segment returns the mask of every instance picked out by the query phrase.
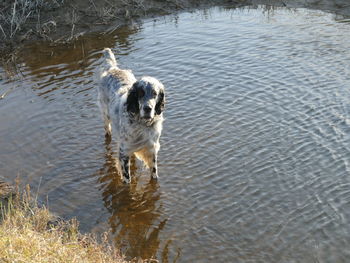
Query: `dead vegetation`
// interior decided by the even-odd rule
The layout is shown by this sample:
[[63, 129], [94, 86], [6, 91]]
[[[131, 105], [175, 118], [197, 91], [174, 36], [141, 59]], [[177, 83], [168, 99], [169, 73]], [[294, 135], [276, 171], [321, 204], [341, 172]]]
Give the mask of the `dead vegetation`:
[[78, 232], [78, 224], [76, 220], [65, 221], [53, 216], [45, 207], [39, 207], [36, 197], [31, 196], [29, 186], [26, 190], [22, 195], [18, 191], [14, 194], [9, 195], [4, 198], [0, 199], [0, 262], [58, 262], [83, 262], [104, 263], [111, 262], [122, 263], [126, 262], [118, 252], [108, 244], [107, 236], [104, 236], [100, 244], [90, 235], [83, 235]]
[[68, 0], [0, 0], [0, 50], [4, 47], [24, 41], [42, 39], [51, 41], [62, 42], [70, 41], [87, 32], [105, 31], [112, 30], [123, 24], [138, 21], [139, 18], [165, 15], [175, 13], [179, 10], [192, 9], [202, 6], [209, 6], [226, 4], [243, 5], [262, 5], [285, 6], [293, 8], [299, 7], [332, 11], [338, 14], [348, 15], [350, 11], [350, 6], [347, 0], [320, 0], [316, 1], [296, 0], [181, 0]]
[[108, 26], [115, 28], [123, 24], [135, 21], [142, 17], [157, 16], [172, 13], [177, 10], [182, 10], [187, 8], [196, 7], [202, 4], [211, 4], [229, 2], [229, 0], [163, 0], [98, 0], [72, 0], [68, 1], [62, 0], [2, 0], [0, 3], [0, 48], [4, 46], [28, 40], [34, 40], [41, 39], [53, 41], [69, 41], [86, 32], [101, 31], [108, 29]]
[[53, 24], [51, 21], [41, 24], [41, 11], [45, 9], [58, 8], [63, 4], [63, 0], [52, 0], [48, 1], [40, 0], [16, 0], [12, 1], [4, 0], [0, 5], [0, 30], [2, 35], [2, 39], [6, 41], [13, 39], [21, 32], [28, 35], [30, 31], [34, 31], [32, 27], [25, 32], [23, 32], [27, 26], [26, 24], [32, 22], [30, 21], [36, 20], [35, 29], [38, 33], [43, 29]]

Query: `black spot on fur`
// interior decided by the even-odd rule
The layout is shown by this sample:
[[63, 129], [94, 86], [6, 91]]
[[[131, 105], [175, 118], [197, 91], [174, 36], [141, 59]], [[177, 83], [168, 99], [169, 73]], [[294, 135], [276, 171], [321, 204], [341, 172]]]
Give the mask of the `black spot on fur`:
[[164, 92], [162, 91], [161, 90], [158, 96], [158, 100], [157, 103], [155, 107], [155, 111], [157, 115], [159, 115], [163, 112], [165, 105], [165, 101]]
[[141, 88], [137, 88], [137, 94], [138, 98], [141, 98], [145, 96], [145, 91]]
[[123, 175], [126, 179], [130, 179], [130, 178], [129, 174], [125, 172]]
[[135, 82], [130, 90], [128, 95], [126, 105], [127, 103], [127, 111], [130, 113], [135, 114], [139, 113], [138, 92], [137, 94], [138, 86], [138, 82]]
[[121, 151], [120, 154], [120, 160], [122, 163], [122, 171], [123, 177], [124, 177], [129, 180], [130, 179], [129, 170], [129, 158], [126, 154], [125, 156]]

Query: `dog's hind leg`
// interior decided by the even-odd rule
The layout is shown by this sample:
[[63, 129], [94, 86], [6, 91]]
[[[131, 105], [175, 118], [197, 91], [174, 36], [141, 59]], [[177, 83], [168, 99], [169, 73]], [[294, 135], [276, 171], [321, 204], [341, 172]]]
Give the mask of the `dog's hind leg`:
[[99, 90], [99, 96], [98, 101], [99, 106], [103, 119], [104, 123], [105, 135], [107, 137], [111, 137], [111, 130], [112, 132], [111, 121], [108, 106], [109, 100], [108, 98], [104, 93], [102, 89], [100, 92]]
[[111, 137], [112, 134], [110, 133], [112, 132], [111, 123], [110, 116], [106, 114], [104, 114], [104, 125], [105, 133], [105, 137]]

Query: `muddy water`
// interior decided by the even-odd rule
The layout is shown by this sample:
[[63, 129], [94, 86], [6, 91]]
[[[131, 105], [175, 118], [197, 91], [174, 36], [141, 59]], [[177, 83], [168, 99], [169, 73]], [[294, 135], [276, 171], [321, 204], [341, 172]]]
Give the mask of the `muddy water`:
[[[38, 44], [25, 47], [18, 59], [16, 75], [8, 68], [1, 68], [1, 94], [10, 91], [0, 102], [0, 174], [9, 180], [19, 177], [23, 184], [29, 183], [51, 210], [67, 218], [76, 216], [81, 223], [81, 231], [112, 232], [113, 242], [129, 257], [156, 258], [162, 262], [344, 262], [349, 257], [350, 233], [350, 62], [349, 19], [318, 11], [261, 7], [237, 9], [215, 8], [147, 22], [142, 25], [122, 28], [108, 34], [92, 35], [65, 46]], [[102, 123], [96, 102], [97, 93], [92, 74], [99, 65], [100, 51], [105, 47], [112, 47], [121, 66], [132, 69], [138, 77], [145, 74], [157, 77], [165, 84], [167, 92], [166, 118], [159, 157], [159, 182], [150, 181], [148, 173], [139, 166], [133, 168], [136, 178], [130, 187], [122, 184], [115, 168], [115, 142], [105, 141]]]

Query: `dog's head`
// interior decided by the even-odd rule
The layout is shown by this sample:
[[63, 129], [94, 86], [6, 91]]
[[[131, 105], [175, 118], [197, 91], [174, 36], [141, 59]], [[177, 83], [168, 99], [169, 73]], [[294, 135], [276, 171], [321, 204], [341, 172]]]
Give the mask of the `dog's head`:
[[144, 77], [134, 83], [132, 87], [129, 91], [127, 99], [127, 109], [130, 114], [139, 116], [140, 120], [148, 124], [153, 123], [154, 118], [158, 115], [161, 115], [164, 109], [165, 101], [164, 91], [164, 87], [162, 83], [156, 79], [151, 77]]

